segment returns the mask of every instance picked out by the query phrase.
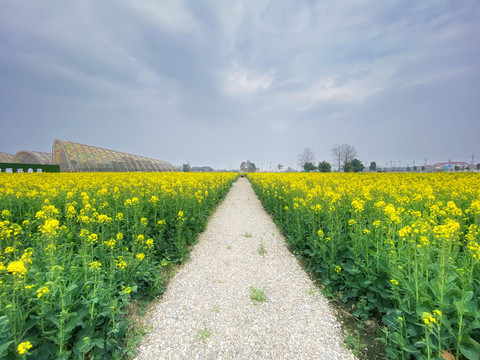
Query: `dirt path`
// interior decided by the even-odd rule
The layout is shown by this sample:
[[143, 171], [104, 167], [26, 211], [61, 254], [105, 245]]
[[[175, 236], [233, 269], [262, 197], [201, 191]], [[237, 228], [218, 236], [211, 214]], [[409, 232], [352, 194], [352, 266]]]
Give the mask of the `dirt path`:
[[[269, 216], [264, 210], [247, 179], [240, 178], [234, 185], [224, 201], [218, 208], [191, 253], [191, 258], [171, 280], [162, 298], [147, 315], [147, 322], [152, 328], [140, 345], [136, 359], [354, 359], [353, 355], [341, 345], [341, 334], [340, 327], [326, 301], [286, 247], [285, 240]], [[253, 289], [259, 289], [257, 296], [261, 301], [262, 290], [266, 300], [261, 302], [251, 299]]]

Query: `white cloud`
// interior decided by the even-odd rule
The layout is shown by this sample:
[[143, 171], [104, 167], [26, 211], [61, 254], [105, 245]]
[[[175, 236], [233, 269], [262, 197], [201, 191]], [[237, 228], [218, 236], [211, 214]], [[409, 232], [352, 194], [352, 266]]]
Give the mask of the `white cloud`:
[[160, 27], [170, 32], [174, 32], [192, 34], [202, 31], [202, 27], [201, 24], [185, 6], [183, 1], [174, 0], [162, 1], [161, 2], [150, 0], [136, 0], [127, 2], [130, 7], [153, 25]]
[[303, 111], [307, 110], [316, 104], [324, 102], [335, 103], [360, 103], [365, 101], [374, 95], [392, 86], [390, 80], [395, 73], [398, 65], [395, 61], [391, 62], [380, 62], [358, 66], [342, 75], [337, 73], [323, 77], [316, 81], [304, 91], [298, 93], [299, 111]]
[[257, 74], [250, 71], [246, 69], [240, 68], [234, 61], [233, 65], [233, 69], [227, 72], [225, 78], [225, 87], [227, 92], [233, 94], [253, 92], [256, 92], [260, 90], [267, 90], [275, 79], [271, 71], [261, 74]]

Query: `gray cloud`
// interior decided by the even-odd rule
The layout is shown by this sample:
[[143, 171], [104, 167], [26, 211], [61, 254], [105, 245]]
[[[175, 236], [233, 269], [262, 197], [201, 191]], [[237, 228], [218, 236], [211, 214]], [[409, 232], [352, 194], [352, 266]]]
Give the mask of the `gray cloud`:
[[480, 26], [480, 6], [477, 1], [420, 3], [415, 1], [396, 1], [380, 4], [371, 0], [354, 3], [307, 1], [257, 1], [235, 2], [161, 1], [145, 0], [134, 1], [12, 2], [4, 4], [0, 17], [0, 151], [13, 153], [22, 149], [48, 151], [55, 137], [163, 159], [179, 165], [187, 161], [195, 165], [210, 165], [217, 168], [235, 167], [248, 158], [268, 171], [270, 163], [296, 166], [296, 156], [307, 146], [312, 147], [318, 160], [330, 160], [330, 149], [334, 144], [347, 142], [356, 146], [361, 160], [385, 164], [388, 160], [421, 163], [426, 156], [430, 162], [453, 160], [468, 161], [473, 152], [479, 154], [480, 50], [476, 44]]

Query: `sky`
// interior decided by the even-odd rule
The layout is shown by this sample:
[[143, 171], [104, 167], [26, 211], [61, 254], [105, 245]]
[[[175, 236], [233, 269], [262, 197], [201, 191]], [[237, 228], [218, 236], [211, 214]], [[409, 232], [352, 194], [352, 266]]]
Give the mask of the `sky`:
[[356, 148], [358, 157], [363, 163], [408, 165], [451, 161], [480, 161], [480, 2], [476, 0], [449, 1], [445, 0], [338, 1], [290, 0], [218, 1], [180, 0], [24, 1], [4, 0], [0, 14], [0, 151], [14, 154], [19, 150], [51, 151], [54, 139], [78, 142], [168, 161], [174, 165], [210, 166], [216, 169], [238, 169], [242, 161], [251, 160], [262, 170], [276, 169], [277, 164], [298, 169], [297, 158], [307, 146], [313, 150], [316, 162], [332, 161], [331, 150], [334, 145], [348, 143]]

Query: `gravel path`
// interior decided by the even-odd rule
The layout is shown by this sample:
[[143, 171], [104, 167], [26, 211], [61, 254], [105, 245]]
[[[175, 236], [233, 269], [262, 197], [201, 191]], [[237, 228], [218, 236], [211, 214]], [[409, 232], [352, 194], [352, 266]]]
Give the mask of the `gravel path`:
[[[269, 216], [264, 210], [247, 179], [240, 178], [234, 185], [209, 222], [206, 231], [200, 235], [199, 241], [191, 251], [191, 257], [169, 282], [167, 289], [160, 300], [147, 314], [146, 326], [152, 326], [151, 330], [143, 339], [135, 359], [355, 359], [351, 352], [342, 347], [340, 327], [324, 297], [316, 290], [312, 282], [285, 245], [285, 240]], [[266, 302], [254, 302], [250, 297], [252, 287], [264, 290]], [[266, 253], [261, 255], [261, 242]]]

